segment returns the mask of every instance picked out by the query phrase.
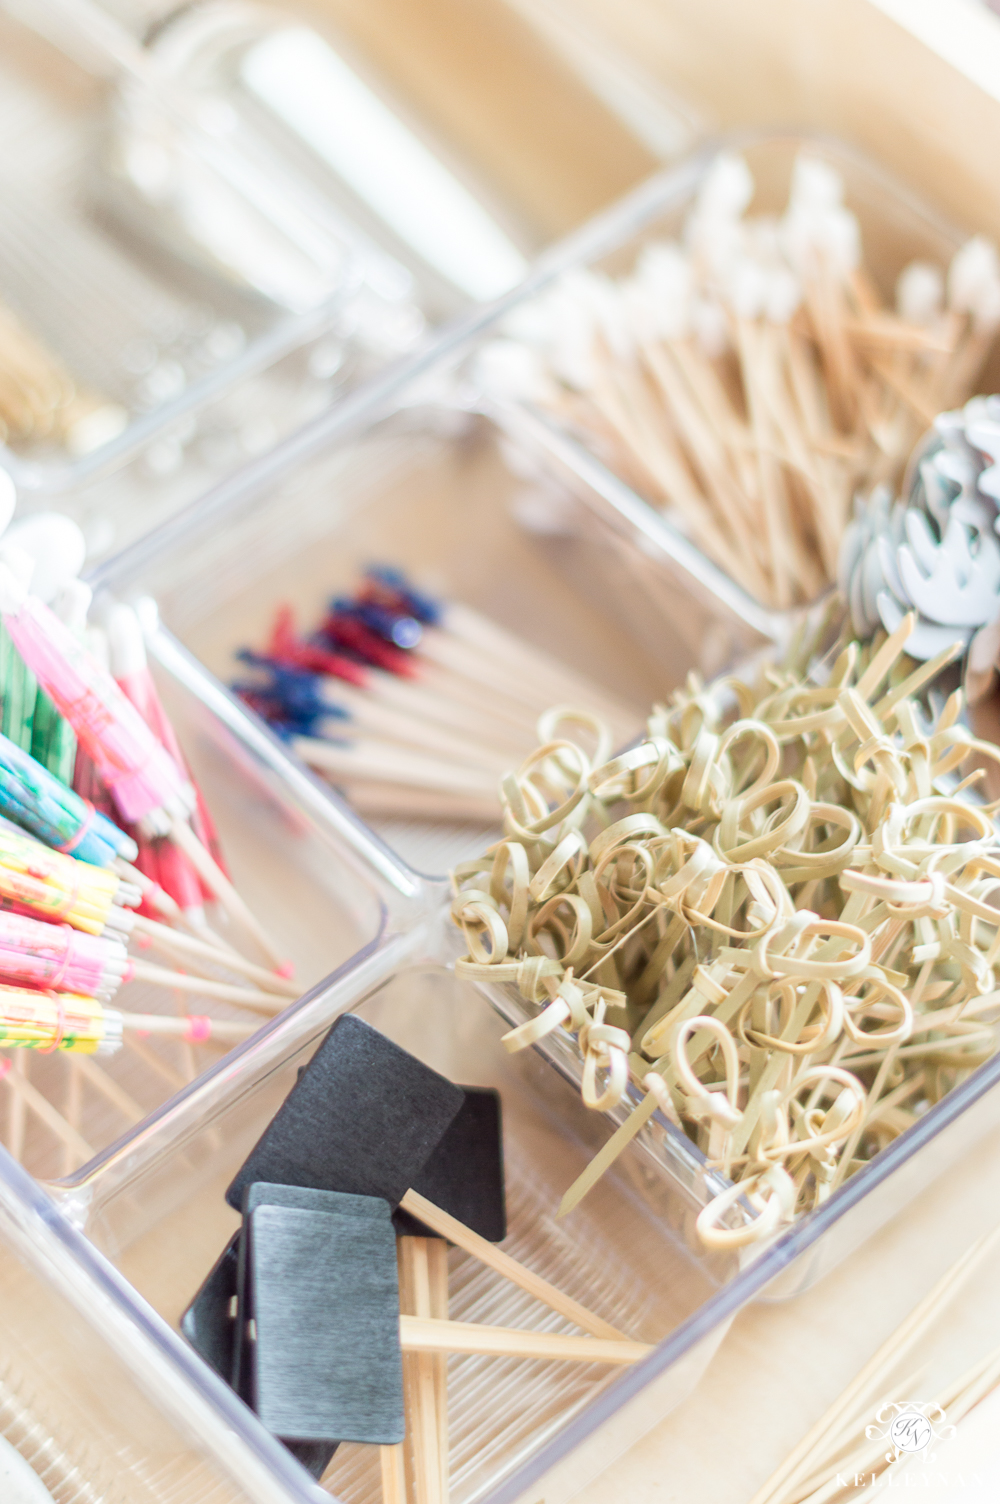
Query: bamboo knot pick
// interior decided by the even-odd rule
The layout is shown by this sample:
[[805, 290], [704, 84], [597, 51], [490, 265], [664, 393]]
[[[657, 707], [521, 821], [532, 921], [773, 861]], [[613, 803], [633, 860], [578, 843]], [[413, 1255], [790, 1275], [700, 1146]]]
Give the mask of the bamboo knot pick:
[[995, 1049], [982, 1018], [1000, 1004], [1000, 844], [989, 805], [971, 805], [942, 781], [981, 745], [959, 722], [960, 701], [953, 697], [935, 720], [917, 698], [951, 656], [950, 648], [908, 673], [903, 655], [915, 621], [909, 616], [878, 646], [847, 645], [819, 686], [789, 664], [766, 670], [758, 684], [694, 680], [651, 714], [643, 744], [599, 766], [577, 742], [543, 744], [505, 784], [504, 840], [454, 871], [452, 917], [468, 944], [456, 972], [477, 981], [515, 986], [531, 1011], [503, 1040], [515, 1052], [566, 1031], [577, 1039], [582, 1098], [592, 1109], [625, 1108], [626, 1120], [563, 1199], [561, 1213], [570, 1212], [658, 1108], [733, 1182], [698, 1217], [698, 1235], [712, 1248], [758, 1241], [833, 1195], [842, 1181]]

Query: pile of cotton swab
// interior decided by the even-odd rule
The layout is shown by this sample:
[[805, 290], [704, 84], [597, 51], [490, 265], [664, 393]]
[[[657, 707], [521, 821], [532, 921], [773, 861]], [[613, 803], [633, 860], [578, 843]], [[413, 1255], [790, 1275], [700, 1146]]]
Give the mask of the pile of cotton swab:
[[740, 157], [721, 155], [709, 172], [679, 241], [649, 241], [627, 277], [579, 269], [564, 276], [550, 292], [510, 317], [505, 338], [486, 346], [477, 359], [477, 379], [492, 394], [522, 400], [554, 412], [724, 570], [763, 603], [781, 607], [815, 599], [836, 577], [838, 550], [856, 489], [879, 481], [896, 482], [916, 439], [941, 409], [962, 403], [973, 389], [1000, 321], [1000, 265], [994, 245], [978, 236], [957, 253], [948, 270], [915, 261], [898, 278], [895, 313], [885, 308], [864, 263], [858, 221], [843, 202], [843, 184], [835, 171], [816, 158], [798, 157], [784, 216], [746, 215], [755, 191], [751, 172]]

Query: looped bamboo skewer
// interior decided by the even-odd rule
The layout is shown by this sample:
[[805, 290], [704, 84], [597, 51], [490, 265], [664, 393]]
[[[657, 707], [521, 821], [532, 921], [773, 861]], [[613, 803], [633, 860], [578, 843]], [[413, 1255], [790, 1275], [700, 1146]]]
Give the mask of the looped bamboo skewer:
[[[596, 767], [579, 742], [549, 742], [504, 780], [505, 832], [502, 842], [454, 871], [452, 917], [468, 944], [455, 970], [474, 981], [513, 985], [537, 1012], [504, 1036], [508, 1050], [524, 1049], [557, 1029], [573, 1033], [581, 1050], [583, 1100], [597, 1111], [627, 1103], [630, 1115], [563, 1199], [562, 1212], [570, 1211], [659, 1107], [735, 1182], [699, 1217], [698, 1233], [713, 1247], [758, 1240], [833, 1194], [847, 1175], [996, 1048], [984, 1019], [1000, 1000], [1000, 845], [990, 811], [940, 791], [940, 780], [976, 747], [951, 700], [936, 724], [912, 700], [948, 655], [906, 675], [901, 658], [914, 621], [910, 618], [867, 656], [854, 644], [842, 651], [824, 688], [802, 680], [791, 667], [767, 670], [758, 686], [690, 682], [667, 706], [654, 708], [645, 743]], [[746, 1225], [728, 1225], [744, 1195], [755, 1210]]]

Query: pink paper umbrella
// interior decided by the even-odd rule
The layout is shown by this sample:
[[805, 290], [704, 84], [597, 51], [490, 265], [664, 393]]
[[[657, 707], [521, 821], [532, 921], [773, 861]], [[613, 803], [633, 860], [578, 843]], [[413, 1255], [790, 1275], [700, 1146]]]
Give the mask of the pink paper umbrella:
[[27, 592], [9, 567], [0, 568], [0, 607], [3, 623], [20, 654], [71, 726], [109, 789], [122, 818], [155, 834], [169, 834], [222, 904], [248, 929], [276, 968], [284, 968], [280, 953], [188, 823], [195, 801], [193, 789], [173, 757], [159, 741], [109, 673], [41, 600]]
[[117, 683], [158, 739], [185, 774], [194, 792], [195, 804], [191, 816], [192, 827], [223, 871], [228, 873], [211, 815], [187, 764], [173, 725], [161, 701], [148, 664], [141, 624], [135, 611], [127, 605], [118, 604], [109, 613], [106, 624], [112, 672]]
[[[163, 706], [148, 666], [142, 630], [135, 612], [128, 605], [116, 604], [105, 619], [111, 671], [121, 690], [188, 778], [195, 795], [195, 805], [191, 815], [191, 827], [223, 872], [229, 876], [207, 807], [185, 761], [175, 730]], [[191, 862], [176, 846], [160, 841], [152, 843], [140, 841], [139, 866], [158, 882], [197, 923], [197, 912], [205, 900], [214, 897], [214, 891], [202, 881]]]
[[3, 611], [3, 622], [18, 651], [73, 729], [107, 786], [123, 819], [132, 824], [147, 822], [159, 833], [166, 833], [172, 818], [190, 811], [194, 793], [180, 769], [109, 674], [74, 635], [39, 598], [27, 594], [16, 611]]

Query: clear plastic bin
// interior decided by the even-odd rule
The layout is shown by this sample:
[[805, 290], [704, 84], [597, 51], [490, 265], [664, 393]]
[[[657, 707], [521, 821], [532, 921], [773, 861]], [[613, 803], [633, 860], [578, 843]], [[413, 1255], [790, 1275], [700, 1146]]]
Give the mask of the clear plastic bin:
[[[620, 1375], [458, 1358], [449, 1360], [453, 1504], [564, 1504], [692, 1390], [742, 1304], [757, 1297], [780, 1298], [805, 1290], [874, 1232], [1000, 1121], [1000, 1056], [988, 1062], [842, 1187], [824, 1206], [745, 1259], [701, 1256], [690, 1237], [692, 1219], [710, 1190], [696, 1152], [657, 1117], [565, 1223], [553, 1219], [557, 1199], [614, 1125], [579, 1106], [574, 1053], [557, 1043], [509, 1058], [497, 1040], [522, 1007], [511, 991], [485, 992], [451, 973], [458, 937], [446, 918], [444, 881], [422, 880], [369, 835], [163, 630], [150, 645], [163, 670], [177, 677], [275, 777], [324, 807], [385, 910], [378, 936], [359, 956], [85, 1167], [50, 1187], [66, 1214], [131, 1282], [116, 1291], [116, 1310], [133, 1316], [138, 1343], [156, 1313], [173, 1325], [236, 1225], [223, 1189], [335, 1016], [351, 1008], [457, 1081], [498, 1087], [504, 1100], [511, 1252], [636, 1337], [657, 1343], [647, 1360]], [[97, 583], [119, 594], [155, 594], [165, 623], [207, 669], [227, 678], [235, 648], [259, 638], [289, 591], [303, 620], [371, 557], [389, 558], [613, 686], [641, 711], [697, 658], [662, 605], [672, 599], [707, 626], [721, 618], [730, 656], [748, 623], [733, 606], [733, 586], [697, 556], [658, 549], [650, 509], [619, 490], [581, 449], [518, 418], [512, 447], [495, 419], [442, 401], [439, 371], [382, 418], [363, 408], [325, 420], [99, 572]], [[280, 1504], [306, 1504], [317, 1495], [305, 1475], [276, 1467], [259, 1424], [161, 1330], [162, 1345], [216, 1408], [218, 1457], [235, 1438], [259, 1458]], [[706, 163], [704, 158], [656, 182], [548, 261], [534, 284], [577, 256], [601, 254], [622, 237], [622, 216], [639, 225], [689, 197]], [[539, 1325], [541, 1312], [455, 1251], [451, 1254], [452, 1315], [507, 1324]], [[608, 622], [602, 586], [614, 565], [651, 584], [661, 615], [643, 612], [641, 639]], [[342, 1447], [328, 1472], [327, 1489], [350, 1503], [378, 1499], [377, 1455], [360, 1447]], [[449, 832], [409, 832], [398, 843], [416, 861], [437, 871], [459, 852]], [[539, 504], [580, 503], [587, 529], [541, 527]], [[526, 458], [529, 442], [546, 458], [544, 487]], [[757, 621], [759, 641], [782, 625]], [[95, 1254], [85, 1280], [103, 1267]]]
[[[310, 775], [287, 763], [279, 747], [255, 735], [255, 729], [177, 645], [151, 638], [153, 666], [161, 695], [218, 826], [220, 840], [238, 890], [287, 956], [304, 993], [354, 955], [375, 943], [385, 926], [387, 900], [370, 873], [372, 856], [389, 876], [387, 891], [403, 900], [419, 886], [348, 814], [332, 804]], [[225, 1045], [189, 1045], [166, 1038], [128, 1035], [124, 1047], [113, 1056], [94, 1058], [16, 1050], [0, 1088], [0, 1139], [34, 1175], [48, 1179], [73, 1170], [152, 1114], [176, 1092], [225, 1057]], [[171, 1012], [181, 995], [132, 980], [116, 995], [115, 1004], [131, 1012]], [[261, 1017], [235, 1004], [184, 994], [187, 1010], [256, 1028]], [[56, 1108], [78, 1137], [68, 1143], [20, 1088], [24, 1082]], [[213, 911], [211, 921], [241, 949], [244, 937]], [[369, 854], [364, 863], [352, 854], [355, 846]]]
[[361, 234], [335, 205], [296, 205], [322, 246], [324, 278], [296, 307], [247, 271], [243, 279], [186, 247], [164, 209], [128, 188], [122, 158], [156, 155], [157, 130], [172, 129], [171, 149], [189, 168], [208, 215], [215, 185], [220, 223], [205, 232], [234, 235], [221, 221], [240, 201], [245, 233], [260, 240], [262, 263], [271, 237], [280, 262], [279, 231], [269, 225], [269, 177], [213, 127], [210, 103], [199, 113], [147, 68], [143, 48], [86, 0], [15, 1], [0, 18], [0, 183], [5, 209], [0, 234], [0, 300], [76, 386], [75, 400], [42, 410], [33, 428], [10, 426], [0, 456], [27, 508], [62, 497], [89, 525], [93, 555], [107, 554], [261, 451], [419, 342], [425, 325], [421, 291], [411, 273]]
[[[353, 586], [361, 569], [375, 561], [402, 566], [421, 587], [469, 606], [606, 688], [635, 715], [628, 734], [640, 732], [651, 704], [677, 684], [693, 659], [668, 633], [633, 637], [609, 616], [605, 589], [616, 570], [621, 589], [644, 561], [603, 522], [596, 537], [551, 548], [547, 538], [521, 525], [521, 509], [534, 493], [522, 478], [523, 455], [493, 422], [434, 396], [451, 375], [452, 356], [393, 399], [393, 410], [381, 418], [358, 412], [351, 433], [344, 410], [225, 486], [94, 573], [94, 584], [126, 597], [148, 593], [156, 600], [163, 623], [206, 668], [225, 682], [248, 676], [235, 655], [242, 647], [264, 647], [278, 606], [292, 604], [300, 630], [313, 630], [330, 597]], [[375, 823], [390, 845], [421, 870], [444, 874], [458, 857], [480, 850], [485, 828], [396, 818]]]
[[[478, 390], [473, 367], [464, 400], [485, 410], [512, 435], [521, 448], [534, 454], [540, 486], [554, 476], [564, 486], [568, 476], [589, 495], [586, 507], [538, 506], [538, 526], [567, 540], [594, 534], [594, 496], [600, 497], [606, 520], [631, 540], [645, 567], [634, 572], [632, 589], [615, 591], [616, 610], [633, 631], [649, 630], [651, 621], [666, 627], [691, 646], [705, 672], [715, 673], [767, 642], [784, 642], [810, 613], [807, 606], [781, 612], [764, 606], [671, 524], [656, 506], [607, 465], [579, 428], [571, 428], [540, 406]], [[976, 225], [963, 234], [863, 155], [834, 141], [791, 134], [736, 135], [704, 149], [678, 168], [664, 171], [602, 215], [577, 241], [577, 255], [564, 245], [563, 267], [586, 267], [619, 276], [631, 271], [642, 247], [657, 240], [676, 239], [719, 150], [743, 153], [754, 177], [756, 192], [748, 213], [779, 213], [787, 202], [793, 164], [802, 149], [833, 167], [845, 183], [845, 204], [859, 219], [865, 264], [888, 307], [894, 306], [895, 282], [902, 268], [915, 259], [945, 267]], [[502, 334], [504, 325], [498, 320], [491, 333]], [[705, 631], [706, 600], [711, 621]]]
[[66, 1223], [47, 1195], [0, 1149], [0, 1315], [5, 1333], [0, 1375], [0, 1435], [27, 1459], [58, 1504], [165, 1504], [182, 1498], [186, 1504], [288, 1504], [288, 1499], [310, 1497], [301, 1491], [302, 1471], [280, 1445], [256, 1427], [256, 1435], [246, 1433], [242, 1405], [144, 1303], [87, 1240]]
[[[743, 1262], [732, 1256], [703, 1257], [692, 1245], [690, 1225], [707, 1192], [694, 1155], [667, 1122], [654, 1120], [565, 1223], [553, 1217], [561, 1194], [608, 1132], [608, 1125], [582, 1107], [570, 1051], [536, 1049], [510, 1057], [498, 1041], [518, 1006], [510, 994], [493, 996], [447, 970], [457, 939], [432, 888], [389, 923], [378, 945], [274, 1023], [85, 1171], [51, 1187], [63, 1209], [116, 1265], [139, 1295], [121, 1297], [144, 1314], [146, 1301], [173, 1326], [238, 1222], [223, 1198], [229, 1180], [280, 1103], [332, 1019], [348, 1008], [460, 1083], [499, 1088], [503, 1102], [510, 1252], [634, 1338], [658, 1344], [646, 1360], [625, 1372], [470, 1358], [449, 1359], [452, 1503], [563, 1504], [692, 1391], [741, 1305], [760, 1296], [779, 1299], [806, 1290], [1000, 1123], [1000, 1058], [990, 1061], [847, 1183], [830, 1201]], [[450, 1254], [451, 1317], [548, 1331], [570, 1328], [457, 1250]], [[345, 1503], [379, 1500], [378, 1452], [368, 1447], [341, 1446], [326, 1475], [326, 1488]], [[315, 1496], [304, 1475], [287, 1496], [301, 1504]], [[245, 1411], [238, 1432], [252, 1439], [260, 1427]]]

